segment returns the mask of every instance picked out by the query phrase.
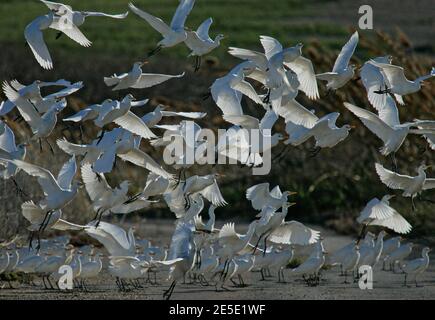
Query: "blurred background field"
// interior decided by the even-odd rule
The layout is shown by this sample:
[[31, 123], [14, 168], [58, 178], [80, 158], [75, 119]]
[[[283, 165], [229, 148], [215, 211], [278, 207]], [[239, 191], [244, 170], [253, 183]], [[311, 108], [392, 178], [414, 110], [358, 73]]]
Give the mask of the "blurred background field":
[[[330, 71], [339, 50], [357, 27], [359, 5], [371, 4], [374, 11], [374, 31], [360, 31], [360, 41], [353, 61], [359, 65], [371, 57], [389, 54], [394, 56], [393, 63], [404, 66], [407, 76], [412, 79], [428, 72], [435, 63], [435, 17], [433, 0], [398, 1], [392, 0], [371, 1], [293, 0], [197, 0], [195, 7], [185, 24], [193, 29], [210, 16], [214, 19], [210, 35], [222, 33], [228, 37], [219, 48], [209, 55], [199, 73], [193, 73], [193, 60], [186, 57], [190, 51], [183, 45], [162, 51], [158, 56], [152, 58], [143, 71], [174, 74], [186, 71], [185, 79], [172, 81], [150, 89], [131, 91], [136, 98], [151, 98], [151, 104], [141, 112], [151, 111], [160, 102], [177, 111], [205, 111], [209, 116], [198, 123], [202, 126], [216, 129], [230, 127], [221, 119], [219, 111], [211, 100], [203, 101], [202, 96], [217, 77], [224, 75], [238, 61], [226, 53], [228, 45], [260, 50], [259, 35], [269, 35], [275, 37], [288, 47], [302, 41], [305, 45], [302, 53], [312, 60], [317, 73]], [[378, 151], [381, 142], [344, 108], [341, 102], [348, 101], [371, 110], [361, 81], [354, 80], [334, 94], [326, 96], [323, 84], [319, 83], [322, 98], [314, 102], [309, 100], [302, 94], [297, 98], [300, 102], [320, 115], [333, 111], [341, 112], [339, 124], [351, 123], [357, 127], [346, 140], [331, 150], [323, 150], [314, 158], [309, 157], [311, 143], [292, 149], [280, 163], [275, 163], [269, 176], [251, 176], [251, 169], [235, 166], [193, 167], [188, 174], [205, 174], [215, 171], [227, 174], [219, 183], [229, 205], [217, 210], [218, 218], [236, 220], [250, 220], [255, 214], [245, 198], [245, 189], [254, 184], [267, 181], [298, 193], [292, 200], [297, 202], [287, 218], [327, 226], [343, 233], [354, 233], [358, 229], [354, 218], [369, 199], [389, 192], [375, 175], [374, 164], [377, 160], [390, 168], [390, 161], [381, 157]], [[26, 84], [38, 79], [51, 80], [62, 78], [72, 81], [84, 81], [86, 87], [68, 99], [69, 106], [60, 116], [67, 116], [89, 104], [98, 103], [107, 98], [120, 99], [126, 92], [114, 93], [103, 84], [102, 77], [129, 70], [135, 61], [142, 61], [159, 40], [159, 34], [131, 12], [127, 19], [120, 21], [102, 18], [89, 18], [81, 28], [94, 45], [90, 48], [83, 48], [65, 37], [55, 40], [56, 33], [52, 30], [43, 32], [54, 61], [55, 71], [43, 71], [35, 61], [29, 48], [24, 45], [23, 30], [28, 22], [47, 11], [45, 6], [37, 0], [8, 0], [0, 3], [0, 81], [16, 79]], [[19, 213], [21, 204], [24, 200], [17, 196], [12, 181], [0, 181], [0, 238], [10, 237], [17, 232], [24, 232], [25, 223]], [[431, 240], [435, 226], [435, 215], [432, 204], [419, 202], [417, 212], [411, 212], [410, 200], [398, 197], [391, 203], [415, 226], [410, 236]], [[400, 108], [401, 120], [424, 119], [435, 119], [435, 84], [433, 81], [418, 93], [405, 98], [406, 106]], [[411, 174], [422, 161], [433, 164], [433, 151], [425, 149], [425, 142], [422, 138], [409, 137], [397, 155], [401, 172]], [[98, 11], [120, 13], [127, 10], [128, 0], [65, 0], [77, 10]], [[146, 173], [141, 169], [118, 161], [116, 168], [108, 180], [115, 184], [125, 179], [133, 180], [132, 193], [140, 190], [145, 185]], [[57, 147], [53, 156], [47, 148], [40, 154], [39, 145], [35, 144], [30, 148], [27, 160], [57, 172], [66, 156]], [[83, 189], [77, 199], [63, 211], [67, 218], [75, 222], [85, 223], [95, 216]], [[133, 4], [169, 22], [178, 0], [137, 0]], [[126, 218], [136, 222], [145, 217], [173, 217], [162, 203]], [[35, 201], [42, 194], [36, 180], [20, 172], [18, 181]], [[56, 139], [64, 136], [71, 141], [80, 142], [79, 130], [67, 129], [61, 123], [50, 139], [53, 145]], [[10, 122], [16, 115], [15, 111], [7, 117], [20, 143], [30, 133], [26, 124]], [[261, 108], [245, 101], [244, 112], [261, 116]], [[89, 121], [85, 128], [85, 142], [90, 142], [97, 134]], [[153, 150], [146, 141], [141, 146], [157, 159], [161, 158], [161, 150]], [[284, 124], [281, 119], [275, 129], [284, 133]], [[427, 198], [435, 199], [435, 193], [428, 192]], [[279, 153], [282, 147], [278, 145], [273, 154]], [[435, 176], [435, 172], [428, 171], [428, 175]]]

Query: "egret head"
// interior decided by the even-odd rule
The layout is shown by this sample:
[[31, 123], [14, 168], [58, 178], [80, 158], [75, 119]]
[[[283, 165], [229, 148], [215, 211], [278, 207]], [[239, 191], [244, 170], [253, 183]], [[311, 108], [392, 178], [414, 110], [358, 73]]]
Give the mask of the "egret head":
[[295, 205], [297, 204], [294, 202], [285, 202], [283, 206], [283, 207], [288, 208]]
[[67, 102], [65, 98], [62, 98], [62, 99], [54, 104], [52, 108], [53, 108], [53, 110], [57, 113], [61, 112], [67, 105]]
[[280, 133], [276, 133], [272, 135], [271, 143], [273, 147], [275, 145], [286, 138], [284, 136], [284, 135]]
[[131, 101], [135, 100], [135, 97], [131, 94], [127, 94], [124, 99], [124, 100]]
[[29, 146], [29, 143], [21, 143], [23, 144], [19, 144], [17, 147], [17, 149], [21, 151], [26, 150], [26, 147]]
[[77, 190], [82, 188], [84, 187], [84, 183], [79, 180], [74, 180], [72, 183], [72, 188], [73, 190]]
[[223, 34], [218, 34], [215, 38], [215, 42], [218, 42], [226, 38], [225, 37]]
[[423, 163], [418, 167], [418, 171], [423, 170], [423, 171], [428, 169], [432, 167], [432, 165], [427, 165], [424, 163]]
[[343, 129], [344, 130], [348, 132], [352, 129], [353, 129], [356, 127], [348, 124], [346, 124], [342, 127]]
[[66, 247], [65, 245], [65, 250], [68, 251], [73, 251], [75, 249], [74, 245], [70, 244], [69, 243]]
[[383, 230], [379, 232], [378, 237], [378, 238], [381, 237], [382, 238], [386, 236], [387, 235], [386, 231]]
[[155, 109], [155, 111], [162, 111], [166, 109], [167, 109], [167, 107], [163, 105], [159, 104]]
[[248, 75], [255, 71], [256, 67], [255, 63], [251, 61], [247, 61], [242, 63], [242, 68], [244, 75]]
[[425, 247], [425, 249], [424, 247], [422, 251], [424, 255], [429, 253], [431, 250], [431, 248], [427, 247]]
[[382, 200], [384, 201], [388, 201], [396, 196], [394, 195], [387, 195], [383, 196]]
[[282, 194], [286, 197], [293, 195], [296, 195], [297, 193], [298, 192], [286, 191]]

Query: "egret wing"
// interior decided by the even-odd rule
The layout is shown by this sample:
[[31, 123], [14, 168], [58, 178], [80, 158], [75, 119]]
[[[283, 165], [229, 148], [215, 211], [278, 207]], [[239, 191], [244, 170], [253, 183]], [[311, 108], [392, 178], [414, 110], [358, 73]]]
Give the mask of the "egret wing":
[[255, 51], [239, 48], [234, 47], [230, 47], [228, 53], [236, 57], [244, 60], [248, 60], [254, 62], [260, 70], [264, 71], [268, 69], [269, 62], [265, 54]]
[[172, 32], [171, 28], [164, 22], [161, 19], [151, 15], [141, 10], [136, 7], [131, 3], [129, 3], [129, 8], [137, 15], [149, 23], [151, 27], [155, 29], [157, 31], [164, 36], [168, 35]]
[[262, 183], [253, 186], [247, 189], [246, 194], [246, 198], [252, 202], [252, 207], [257, 210], [261, 210], [268, 203], [270, 196], [270, 191], [269, 193], [270, 188], [269, 183]]
[[118, 156], [123, 160], [139, 166], [144, 168], [156, 174], [165, 178], [169, 179], [173, 177], [173, 175], [169, 173], [158, 164], [154, 159], [144, 152], [138, 149], [134, 149], [125, 154], [119, 154]]
[[315, 100], [319, 98], [319, 95], [317, 83], [313, 65], [310, 59], [308, 59], [301, 56], [289, 63], [285, 63], [290, 69], [297, 74], [297, 78], [300, 83], [299, 89], [303, 91], [309, 98]]
[[397, 233], [403, 234], [407, 234], [411, 231], [412, 227], [405, 218], [404, 218], [399, 214], [396, 212], [395, 214], [387, 218], [383, 219], [375, 219], [369, 223], [369, 225], [373, 225], [382, 226], [391, 229]]
[[210, 27], [213, 22], [213, 19], [210, 17], [201, 24], [198, 28], [196, 32], [196, 33], [199, 38], [200, 39], [204, 41], [210, 41], [209, 31]]
[[268, 239], [273, 243], [282, 244], [289, 244], [308, 245], [317, 242], [320, 236], [320, 232], [307, 227], [301, 223], [296, 221], [287, 221], [280, 226], [272, 232]]
[[154, 74], [149, 74], [143, 73], [136, 84], [131, 87], [133, 88], [139, 89], [144, 88], [148, 88], [162, 83], [171, 79], [184, 77], [185, 73], [183, 72], [182, 74], [176, 75]]
[[127, 17], [129, 13], [128, 10], [127, 12], [120, 14], [108, 14], [100, 12], [85, 12], [85, 16], [94, 17], [106, 17], [116, 19], [123, 19]]
[[45, 195], [55, 194], [59, 192], [61, 189], [58, 184], [56, 179], [54, 177], [51, 172], [41, 167], [19, 160], [12, 160], [11, 162], [24, 171], [28, 174], [32, 176], [38, 177], [38, 181], [41, 186], [43, 190]]
[[356, 220], [360, 223], [364, 223], [368, 219], [386, 219], [393, 216], [393, 215], [397, 214], [397, 211], [388, 205], [384, 202], [376, 198], [375, 198], [371, 200], [361, 212], [360, 215]]
[[392, 135], [394, 135], [394, 130], [377, 116], [377, 115], [369, 111], [355, 106], [349, 103], [345, 102], [344, 104], [347, 109], [353, 113], [363, 122], [366, 127], [385, 143], [387, 142]]
[[155, 135], [148, 127], [140, 118], [130, 111], [124, 115], [114, 120], [115, 123], [134, 134], [138, 135], [144, 138], [144, 139], [157, 138]]
[[179, 6], [178, 6], [171, 22], [171, 28], [174, 30], [180, 30], [184, 29], [185, 22], [187, 18], [194, 6], [195, 2], [195, 0], [180, 0]]
[[0, 135], [0, 149], [1, 149], [10, 153], [17, 151], [16, 145], [15, 142], [15, 136], [13, 132], [6, 123], [5, 125], [4, 123], [4, 130], [3, 134]]
[[426, 190], [435, 188], [435, 178], [427, 178], [425, 181], [423, 188], [423, 190]]
[[71, 39], [79, 44], [84, 47], [89, 47], [93, 44], [92, 43], [81, 31], [72, 21], [67, 21], [69, 22], [65, 24], [64, 20], [60, 17], [55, 17], [51, 25], [50, 24], [50, 28], [57, 30], [63, 33]]
[[262, 105], [264, 104], [260, 97], [259, 97], [257, 93], [250, 83], [246, 81], [241, 81], [236, 83], [236, 84], [232, 86], [233, 89], [238, 91], [256, 103]]
[[58, 175], [57, 180], [58, 184], [62, 189], [66, 190], [70, 188], [72, 182], [75, 175], [77, 171], [77, 168], [75, 156], [74, 154], [62, 167]]
[[291, 122], [297, 125], [301, 125], [307, 128], [312, 128], [316, 123], [320, 119], [311, 111], [310, 111], [298, 102], [293, 99], [288, 101], [285, 105], [278, 109], [278, 113], [285, 119], [286, 122], [292, 121]]
[[53, 64], [51, 56], [46, 45], [44, 41], [43, 34], [36, 23], [37, 19], [31, 23], [25, 28], [24, 35], [29, 46], [38, 62], [43, 68], [48, 70], [53, 69]]
[[260, 128], [260, 124], [258, 119], [252, 116], [248, 115], [227, 115], [223, 115], [224, 120], [225, 120], [235, 125], [242, 126], [243, 128], [250, 129], [258, 129]]
[[396, 173], [384, 168], [383, 166], [376, 162], [375, 167], [376, 171], [381, 181], [385, 184], [390, 188], [395, 189], [405, 189], [413, 183], [413, 179], [411, 176], [403, 175]]
[[89, 196], [92, 201], [96, 201], [104, 194], [112, 191], [105, 178], [103, 174], [99, 178], [92, 168], [92, 164], [87, 163], [81, 166], [81, 175], [87, 192]]
[[260, 36], [260, 41], [264, 49], [265, 54], [268, 60], [276, 54], [283, 51], [283, 47], [281, 43], [276, 39], [272, 37], [266, 36]]
[[213, 205], [218, 206], [223, 206], [227, 204], [227, 203], [223, 197], [216, 181], [215, 179], [214, 183], [209, 186], [201, 191], [200, 194], [212, 203]]
[[351, 58], [354, 53], [355, 50], [359, 40], [359, 36], [357, 31], [355, 31], [355, 32], [351, 37], [348, 42], [344, 45], [340, 53], [335, 62], [332, 72], [343, 72], [348, 66]]

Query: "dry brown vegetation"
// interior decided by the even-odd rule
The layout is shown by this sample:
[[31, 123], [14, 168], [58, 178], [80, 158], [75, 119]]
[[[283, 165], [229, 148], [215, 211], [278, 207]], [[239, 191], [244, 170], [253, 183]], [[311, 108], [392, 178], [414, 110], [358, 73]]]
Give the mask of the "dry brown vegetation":
[[[224, 196], [229, 203], [227, 207], [217, 210], [218, 218], [246, 219], [255, 215], [244, 195], [246, 188], [256, 183], [268, 181], [273, 185], [278, 184], [284, 189], [298, 191], [294, 199], [298, 203], [289, 214], [289, 218], [326, 225], [347, 233], [356, 231], [354, 217], [369, 199], [390, 192], [378, 179], [374, 170], [376, 160], [390, 167], [390, 162], [379, 154], [380, 141], [343, 107], [343, 102], [348, 101], [365, 108], [371, 109], [361, 82], [356, 79], [334, 94], [326, 96], [323, 84], [319, 84], [322, 99], [312, 102], [301, 93], [297, 100], [320, 115], [337, 110], [342, 114], [338, 121], [340, 125], [350, 123], [357, 127], [347, 139], [331, 150], [323, 150], [314, 158], [309, 157], [310, 143], [290, 150], [286, 157], [279, 163], [274, 163], [271, 173], [264, 177], [251, 175], [251, 169], [235, 166], [201, 167], [195, 166], [188, 174], [204, 174], [213, 171], [225, 172], [226, 176], [220, 183]], [[132, 62], [125, 58], [103, 55], [82, 61], [79, 57], [57, 57], [58, 61], [69, 61], [58, 65], [49, 78], [35, 66], [35, 62], [22, 58], [23, 49], [19, 45], [0, 52], [0, 72], [1, 80], [17, 78], [24, 83], [31, 83], [35, 78], [46, 79], [65, 78], [72, 81], [84, 80], [85, 88], [69, 100], [69, 106], [60, 116], [69, 115], [89, 104], [100, 102], [106, 98], [119, 98], [123, 96], [106, 89], [101, 76], [124, 71]], [[184, 79], [172, 81], [152, 89], [131, 92], [138, 98], [151, 97], [151, 104], [141, 112], [151, 111], [158, 103], [168, 104], [173, 110], [193, 111], [204, 110], [209, 117], [199, 122], [202, 127], [216, 128], [229, 127], [219, 115], [219, 111], [211, 100], [202, 101], [201, 97], [216, 78], [224, 74], [230, 65], [238, 61], [229, 57], [224, 66], [218, 59], [210, 59], [199, 74], [193, 74], [189, 62], [173, 59], [168, 61], [163, 57], [156, 57], [150, 64], [149, 72], [176, 73], [184, 69], [190, 70]], [[393, 38], [380, 32], [373, 38], [361, 37], [355, 62], [361, 64], [369, 57], [393, 54], [395, 64], [402, 65], [411, 79], [428, 72], [435, 63], [433, 58], [414, 54], [411, 43], [399, 30]], [[0, 237], [10, 237], [17, 232], [24, 232], [25, 223], [19, 213], [21, 204], [24, 200], [17, 196], [11, 181], [0, 181]], [[400, 197], [392, 203], [414, 226], [412, 237], [427, 237], [433, 234], [435, 223], [432, 204], [418, 203], [418, 210], [412, 214], [409, 200]], [[417, 93], [405, 98], [406, 106], [400, 108], [401, 121], [409, 121], [415, 118], [424, 119], [434, 119], [435, 87], [433, 83]], [[397, 155], [400, 172], [414, 174], [414, 169], [423, 161], [433, 163], [433, 152], [425, 149], [425, 141], [421, 138], [409, 137]], [[312, 59], [317, 73], [330, 70], [337, 54], [314, 40], [304, 46], [304, 55]], [[27, 161], [40, 165], [57, 173], [66, 157], [57, 147], [53, 156], [47, 146], [41, 154], [36, 143], [30, 149]], [[144, 186], [146, 175], [144, 170], [119, 161], [109, 180], [114, 184], [126, 179], [133, 180], [132, 193], [139, 190]], [[75, 222], [85, 223], [94, 216], [86, 194], [83, 189], [77, 198], [64, 211], [67, 218]], [[42, 195], [36, 180], [20, 172], [18, 181], [35, 201]], [[80, 142], [79, 130], [59, 124], [51, 139], [52, 143], [63, 136], [71, 141]], [[26, 124], [13, 122], [15, 111], [6, 118], [16, 134], [18, 141], [22, 141], [30, 133]], [[163, 205], [159, 204], [133, 216], [172, 216]], [[97, 135], [92, 123], [85, 123], [85, 139], [88, 143]], [[255, 115], [260, 115], [261, 109], [248, 101], [244, 107], [246, 112]], [[157, 159], [161, 158], [161, 150], [153, 150], [145, 141], [142, 146]], [[281, 119], [275, 128], [284, 133], [284, 124]], [[278, 154], [283, 146], [278, 146], [273, 152]], [[427, 197], [434, 197], [429, 191]]]

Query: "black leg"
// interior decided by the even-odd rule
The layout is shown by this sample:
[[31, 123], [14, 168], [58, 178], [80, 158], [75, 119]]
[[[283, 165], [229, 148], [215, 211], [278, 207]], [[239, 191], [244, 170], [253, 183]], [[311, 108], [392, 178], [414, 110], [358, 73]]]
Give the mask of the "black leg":
[[163, 46], [157, 46], [155, 49], [151, 50], [148, 54], [148, 58], [149, 58], [155, 55], [161, 51], [162, 47]]
[[267, 240], [269, 236], [268, 234], [265, 238], [264, 236], [264, 245], [263, 258], [266, 254], [267, 246]]
[[50, 150], [54, 156], [54, 153], [55, 155], [54, 150], [52, 146], [48, 140], [49, 139], [45, 139], [46, 142], [49, 146]]
[[[358, 238], [357, 241], [357, 245], [359, 245], [360, 241], [364, 238], [367, 230], [368, 225], [366, 223], [362, 228]], [[343, 269], [342, 269], [342, 273], [343, 273]], [[342, 268], [342, 265], [341, 267]]]
[[394, 151], [392, 154], [391, 152], [391, 158], [392, 164], [394, 171], [396, 171], [397, 173], [398, 169], [397, 162]]
[[320, 147], [316, 147], [314, 148], [309, 151], [310, 153], [309, 157], [311, 158], [317, 156], [321, 150], [321, 148]]
[[263, 100], [264, 103], [269, 104], [270, 102], [271, 91], [268, 87], [267, 92], [265, 98]]
[[194, 71], [195, 73], [199, 71], [201, 64], [201, 56], [196, 56], [195, 59], [195, 66]]
[[11, 179], [13, 182], [18, 195], [21, 197], [28, 197], [28, 196], [24, 191], [18, 184], [15, 178], [13, 176]]
[[204, 101], [208, 99], [212, 96], [210, 89], [209, 91], [202, 95], [202, 100]]
[[101, 141], [104, 136], [106, 131], [105, 128], [103, 128], [101, 133], [99, 137], [98, 136], [98, 140], [96, 144], [98, 147], [98, 145]]

